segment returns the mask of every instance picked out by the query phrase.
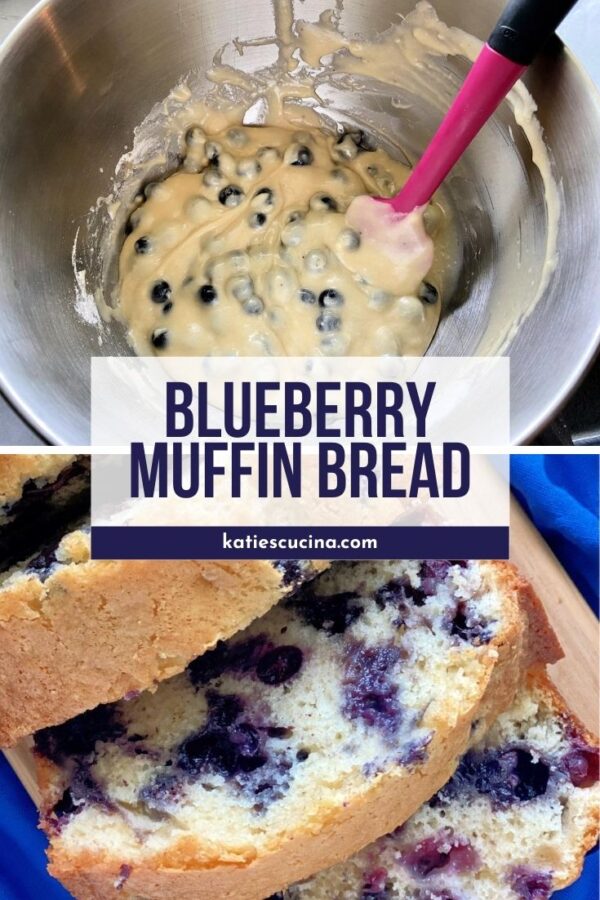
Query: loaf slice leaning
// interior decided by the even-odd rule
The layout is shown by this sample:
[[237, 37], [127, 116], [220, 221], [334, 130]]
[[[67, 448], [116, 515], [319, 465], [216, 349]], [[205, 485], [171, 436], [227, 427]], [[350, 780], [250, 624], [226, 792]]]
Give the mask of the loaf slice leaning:
[[194, 661], [182, 675], [162, 683], [156, 692], [100, 708], [65, 725], [38, 733], [35, 742], [43, 804], [43, 826], [50, 838], [50, 869], [79, 900], [110, 897], [259, 900], [352, 854], [405, 820], [449, 779], [475, 731], [481, 730], [512, 702], [523, 672], [536, 659], [556, 659], [557, 647], [538, 602], [510, 565], [442, 560], [339, 563], [228, 642]]
[[151, 687], [184, 669], [188, 662], [223, 638], [227, 638], [265, 612], [305, 580], [314, 576], [326, 564], [302, 560], [260, 561], [91, 561], [89, 525], [83, 524], [38, 547], [32, 555], [0, 573], [0, 746], [6, 747], [46, 725], [57, 724], [96, 706]]
[[576, 720], [545, 675], [531, 673], [510, 710], [501, 716], [486, 735], [462, 759], [454, 777], [402, 827], [372, 844], [353, 858], [279, 894], [280, 900], [403, 900], [410, 898], [437, 898], [471, 900], [544, 900], [573, 882], [580, 874], [585, 854], [598, 840], [600, 811], [599, 756], [598, 741]]

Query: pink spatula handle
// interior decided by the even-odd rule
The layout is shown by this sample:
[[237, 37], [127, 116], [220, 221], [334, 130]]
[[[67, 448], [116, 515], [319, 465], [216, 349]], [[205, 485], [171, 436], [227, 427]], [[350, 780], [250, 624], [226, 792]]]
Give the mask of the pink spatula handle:
[[511, 61], [486, 44], [471, 69], [459, 93], [423, 156], [412, 172], [407, 182], [398, 195], [388, 201], [395, 211], [407, 214], [416, 208], [426, 205], [452, 168], [528, 66]]
[[451, 108], [422, 159], [413, 171], [405, 186], [396, 197], [386, 200], [396, 212], [408, 214], [429, 201], [446, 176], [509, 91], [578, 0], [509, 0]]

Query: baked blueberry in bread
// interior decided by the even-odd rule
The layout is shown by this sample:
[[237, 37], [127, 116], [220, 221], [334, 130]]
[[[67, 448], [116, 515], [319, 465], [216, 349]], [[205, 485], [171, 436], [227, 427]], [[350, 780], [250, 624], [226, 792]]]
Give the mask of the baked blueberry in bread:
[[55, 532], [70, 519], [86, 512], [90, 503], [89, 457], [59, 454], [32, 455], [18, 454], [0, 454], [0, 573], [33, 552], [40, 542], [40, 532], [41, 528], [50, 540]]
[[256, 561], [91, 561], [88, 521], [65, 526], [62, 515], [57, 519], [50, 513], [55, 506], [75, 511], [68, 499], [83, 484], [84, 507], [89, 507], [88, 458], [60, 457], [62, 463], [46, 463], [58, 457], [26, 457], [27, 462], [11, 467], [0, 460], [0, 486], [4, 485], [6, 533], [23, 535], [23, 516], [31, 522], [27, 542], [11, 542], [14, 551], [0, 565], [0, 746], [11, 746], [20, 738], [40, 728], [63, 721], [98, 705], [156, 685], [159, 681], [183, 670], [191, 659], [248, 624], [325, 566], [304, 560]]
[[400, 824], [447, 782], [468, 745], [513, 699], [524, 669], [537, 660], [557, 657], [557, 647], [533, 594], [507, 564], [444, 560], [338, 563], [228, 641], [220, 643], [156, 689], [92, 711], [35, 735], [44, 828], [50, 837], [50, 869], [79, 900], [110, 897], [259, 900], [344, 858]]
[[545, 675], [531, 675], [510, 710], [501, 716], [482, 740], [466, 753], [450, 781], [403, 826], [372, 844], [349, 860], [281, 893], [281, 900], [445, 900], [546, 900], [555, 891], [572, 883], [579, 875], [585, 854], [598, 840], [600, 801], [598, 742], [575, 720]]

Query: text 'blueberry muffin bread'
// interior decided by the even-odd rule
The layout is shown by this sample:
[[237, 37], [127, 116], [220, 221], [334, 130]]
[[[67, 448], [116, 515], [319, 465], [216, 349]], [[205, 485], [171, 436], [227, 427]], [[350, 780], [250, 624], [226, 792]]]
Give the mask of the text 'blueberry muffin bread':
[[375, 842], [352, 858], [279, 895], [280, 900], [482, 900], [546, 900], [555, 891], [572, 883], [580, 874], [585, 853], [598, 842], [600, 801], [598, 741], [574, 718], [545, 675], [532, 673], [509, 711], [501, 716], [482, 740], [466, 753], [452, 779], [402, 827]]
[[50, 869], [79, 900], [110, 897], [259, 900], [344, 858], [401, 823], [449, 779], [470, 741], [512, 702], [525, 668], [537, 660], [554, 659], [560, 652], [534, 595], [507, 564], [440, 560], [339, 563], [281, 603], [239, 635], [192, 662], [183, 673], [161, 684], [156, 691], [101, 708], [56, 728], [39, 732], [35, 739], [45, 829], [51, 840]]
[[[74, 491], [73, 457], [62, 457], [62, 468], [51, 470], [35, 456], [24, 467], [21, 456], [0, 456], [0, 484], [16, 484], [11, 501], [3, 506], [9, 532], [20, 508], [35, 525], [26, 533], [27, 541], [11, 542], [11, 552], [0, 558], [0, 746], [8, 746], [39, 728], [58, 723], [95, 706], [147, 688], [184, 669], [192, 658], [250, 623], [325, 565], [308, 561], [91, 561], [88, 521], [66, 527], [62, 518], [46, 515], [52, 503], [52, 485]], [[85, 477], [76, 479], [89, 508], [89, 476], [85, 459]], [[35, 548], [30, 538], [35, 534]]]

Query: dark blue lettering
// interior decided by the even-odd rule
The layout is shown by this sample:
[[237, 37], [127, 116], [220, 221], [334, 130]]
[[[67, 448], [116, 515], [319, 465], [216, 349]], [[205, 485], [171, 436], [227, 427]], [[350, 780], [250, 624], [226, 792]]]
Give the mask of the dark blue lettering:
[[160, 442], [155, 445], [151, 459], [151, 467], [148, 471], [148, 464], [144, 444], [140, 442], [131, 444], [130, 469], [131, 498], [140, 498], [140, 480], [142, 487], [142, 496], [146, 498], [156, 496], [156, 489], [158, 481], [158, 497], [166, 497], [168, 489], [168, 446], [166, 442]]
[[[321, 443], [319, 446], [319, 496], [323, 498], [336, 497], [343, 495], [346, 487], [346, 478], [343, 468], [345, 454], [342, 445], [335, 443]], [[329, 475], [334, 476], [334, 483], [333, 488], [329, 486]], [[334, 456], [330, 460], [330, 454]]]
[[[193, 398], [193, 391], [191, 385], [186, 382], [166, 382], [166, 437], [187, 437], [192, 433], [194, 422], [193, 414], [190, 408]], [[177, 425], [177, 415], [184, 417], [181, 426]]]

